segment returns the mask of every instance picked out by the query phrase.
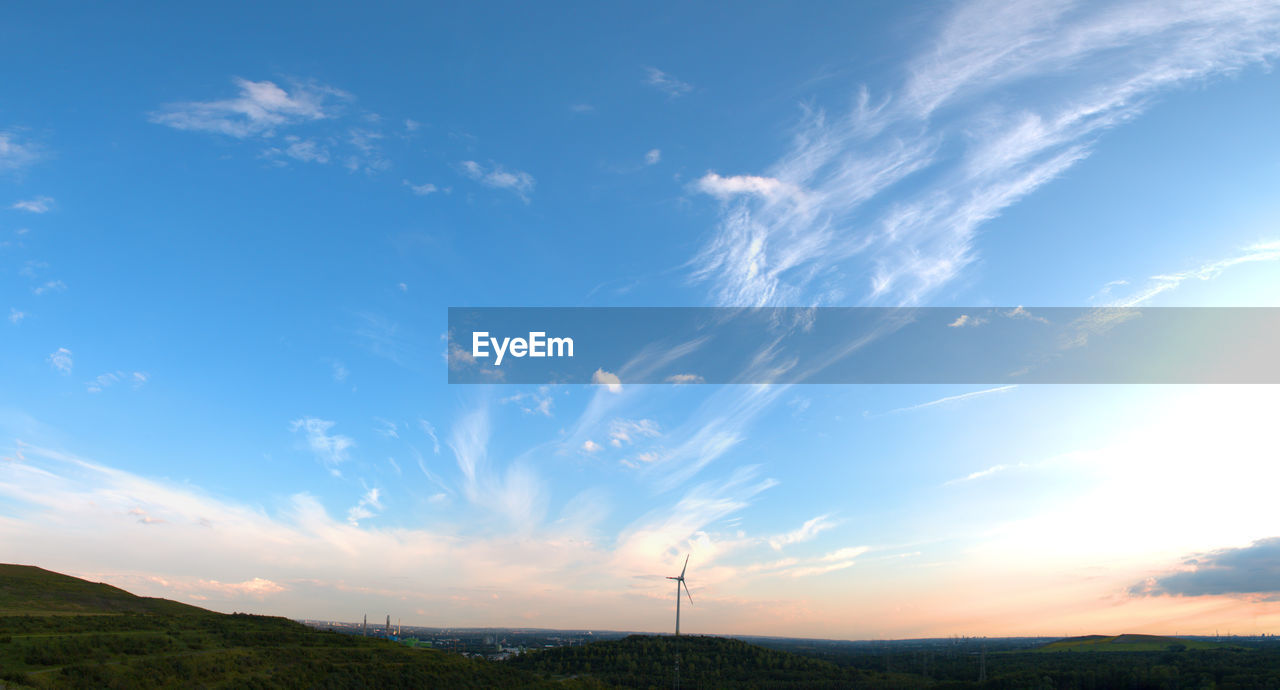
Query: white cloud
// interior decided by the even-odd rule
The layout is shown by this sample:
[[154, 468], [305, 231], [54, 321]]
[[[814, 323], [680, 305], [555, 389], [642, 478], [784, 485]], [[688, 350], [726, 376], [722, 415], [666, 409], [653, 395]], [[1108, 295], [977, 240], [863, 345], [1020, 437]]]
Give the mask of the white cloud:
[[645, 155], [645, 161], [646, 165], [655, 165], [661, 161], [661, 153], [660, 149], [655, 148], [648, 151]]
[[827, 565], [809, 566], [791, 569], [786, 573], [793, 577], [805, 577], [825, 574], [836, 571], [846, 569], [856, 564], [853, 560], [847, 560]]
[[406, 131], [411, 132], [415, 132], [421, 127], [420, 123], [414, 120], [406, 118], [403, 123]]
[[303, 139], [293, 135], [289, 135], [284, 138], [287, 144], [283, 151], [285, 155], [303, 162], [328, 163], [330, 159], [330, 154], [327, 148], [312, 139]]
[[748, 175], [721, 176], [714, 172], [709, 172], [695, 182], [695, 186], [697, 190], [724, 200], [739, 195], [757, 196], [772, 200], [784, 197], [803, 197], [802, 192], [795, 186], [774, 178]]
[[438, 189], [435, 185], [431, 183], [415, 184], [406, 179], [402, 181], [404, 186], [408, 187], [413, 194], [417, 196], [424, 196], [429, 195], [438, 191]]
[[433, 450], [434, 454], [439, 455], [441, 450], [440, 444], [434, 426], [428, 421], [424, 419], [419, 419], [418, 423], [423, 432], [427, 434], [433, 444]]
[[581, 446], [581, 450], [588, 453], [595, 453], [603, 449], [601, 446], [588, 438]]
[[0, 171], [13, 171], [21, 169], [35, 162], [40, 156], [39, 148], [24, 140], [12, 131], [0, 130]]
[[665, 381], [676, 385], [703, 383], [704, 379], [701, 375], [687, 374], [678, 374], [672, 375], [666, 378]]
[[66, 290], [66, 285], [60, 280], [55, 280], [49, 281], [32, 289], [33, 294], [38, 296], [55, 292], [62, 292]]
[[997, 464], [982, 470], [975, 471], [967, 475], [945, 482], [945, 486], [974, 480], [989, 476], [1012, 469], [1025, 467], [1025, 464], [1020, 463], [1015, 465], [1003, 464]]
[[189, 591], [213, 591], [231, 595], [250, 596], [261, 599], [268, 595], [287, 591], [287, 587], [273, 581], [261, 578], [255, 578], [237, 583], [225, 583], [214, 580], [198, 580], [194, 586], [183, 588]]
[[39, 214], [45, 213], [52, 209], [54, 200], [50, 197], [46, 196], [40, 196], [30, 199], [17, 201], [10, 206], [11, 209], [24, 211]]
[[551, 418], [554, 401], [548, 386], [540, 386], [533, 392], [522, 392], [502, 399], [502, 403], [513, 403], [519, 406], [526, 414], [539, 414]]
[[15, 308], [11, 307], [9, 316], [8, 318], [11, 323], [15, 325], [20, 324], [22, 320], [26, 317], [26, 313]]
[[609, 436], [611, 444], [618, 448], [624, 444], [630, 444], [641, 438], [659, 436], [661, 432], [657, 422], [650, 419], [629, 420], [625, 419], [614, 419], [609, 426]]
[[594, 384], [607, 386], [607, 390], [612, 393], [620, 393], [622, 388], [619, 377], [615, 374], [605, 371], [602, 369], [597, 369], [592, 376], [592, 383]]
[[[1143, 305], [1162, 293], [1174, 290], [1188, 280], [1208, 281], [1217, 277], [1226, 270], [1243, 264], [1280, 261], [1280, 240], [1273, 240], [1252, 245], [1244, 248], [1234, 256], [1206, 263], [1195, 268], [1175, 273], [1157, 275], [1150, 277], [1142, 288], [1129, 296], [1115, 300], [1110, 306], [1129, 307]], [[1105, 294], [1112, 287], [1126, 285], [1127, 281], [1112, 281], [1106, 285], [1100, 295]]]
[[941, 398], [918, 404], [891, 410], [883, 414], [894, 414], [919, 410], [963, 401], [991, 394], [1007, 392], [1017, 388], [1017, 384], [1011, 384]]
[[54, 369], [65, 375], [71, 374], [73, 366], [72, 352], [66, 348], [59, 348], [46, 359]]
[[355, 446], [354, 440], [347, 436], [336, 434], [331, 435], [327, 432], [334, 426], [336, 422], [310, 417], [306, 417], [293, 421], [290, 425], [290, 430], [295, 433], [300, 431], [304, 434], [308, 447], [333, 473], [337, 473], [336, 466], [349, 458], [349, 449]]
[[647, 67], [644, 83], [664, 93], [673, 98], [686, 94], [693, 89], [691, 85], [660, 70], [652, 67]]
[[122, 381], [129, 381], [135, 390], [139, 388], [149, 380], [148, 374], [144, 372], [129, 372], [118, 371], [101, 374], [85, 384], [89, 393], [98, 393], [115, 384]]
[[349, 377], [349, 371], [341, 361], [337, 360], [330, 360], [331, 370], [331, 375], [334, 381], [340, 383], [344, 382]]
[[374, 417], [378, 425], [374, 430], [376, 433], [386, 438], [399, 439], [398, 429], [398, 425], [394, 422], [384, 419]]
[[493, 164], [491, 168], [487, 168], [474, 161], [468, 160], [460, 163], [463, 173], [468, 177], [485, 185], [493, 188], [510, 190], [527, 203], [536, 183], [531, 175], [522, 171], [508, 171], [498, 164]]
[[986, 324], [988, 320], [982, 317], [972, 317], [967, 314], [962, 314], [953, 321], [946, 325], [951, 328], [976, 327]]
[[1045, 324], [1049, 323], [1047, 319], [1033, 314], [1020, 305], [1011, 310], [1002, 314], [1009, 318], [1027, 320]]
[[859, 546], [855, 547], [849, 547], [840, 549], [834, 552], [828, 553], [821, 557], [823, 561], [842, 561], [852, 559], [862, 555], [870, 550], [870, 547], [864, 546]]
[[347, 523], [353, 526], [358, 526], [360, 520], [371, 518], [383, 509], [380, 500], [381, 491], [377, 488], [371, 488], [361, 498], [356, 505], [349, 509], [347, 515]]
[[830, 514], [818, 516], [806, 521], [798, 528], [790, 532], [768, 538], [769, 545], [776, 550], [780, 550], [786, 546], [796, 543], [806, 542], [812, 540], [821, 532], [836, 526], [837, 523], [830, 519]]
[[332, 117], [335, 110], [334, 101], [348, 100], [350, 96], [341, 90], [315, 83], [294, 83], [289, 91], [270, 81], [256, 82], [236, 77], [233, 81], [239, 90], [239, 96], [224, 100], [188, 102], [167, 104], [149, 116], [152, 122], [181, 130], [211, 132], [239, 138], [261, 135], [270, 136], [277, 128]]

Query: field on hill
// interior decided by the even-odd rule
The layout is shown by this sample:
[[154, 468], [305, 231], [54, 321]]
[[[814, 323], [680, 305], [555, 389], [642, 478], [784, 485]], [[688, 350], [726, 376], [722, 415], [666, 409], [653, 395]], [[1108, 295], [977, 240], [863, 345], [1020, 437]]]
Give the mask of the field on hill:
[[1114, 636], [1094, 635], [1062, 639], [1040, 648], [1039, 652], [1147, 652], [1220, 649], [1232, 648], [1232, 645], [1208, 641], [1150, 635], [1132, 634], [1125, 634]]

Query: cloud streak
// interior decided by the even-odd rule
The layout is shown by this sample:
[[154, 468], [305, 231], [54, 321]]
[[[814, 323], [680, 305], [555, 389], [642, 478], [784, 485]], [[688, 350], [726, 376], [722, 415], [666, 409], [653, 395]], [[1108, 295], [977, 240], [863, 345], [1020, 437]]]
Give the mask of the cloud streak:
[[242, 139], [254, 136], [271, 136], [279, 129], [293, 125], [334, 117], [335, 103], [351, 99], [350, 95], [338, 89], [316, 83], [295, 83], [287, 90], [270, 81], [257, 82], [237, 77], [232, 80], [239, 92], [235, 97], [219, 100], [170, 103], [149, 115], [151, 122], [180, 130], [214, 133]]
[[[1232, 2], [1136, 2], [1077, 5], [1049, 2], [970, 2], [957, 5], [909, 62], [899, 87], [876, 101], [864, 90], [850, 112], [832, 118], [820, 110], [807, 110], [789, 151], [761, 174], [707, 179], [710, 188], [739, 194], [723, 210], [717, 227], [692, 263], [692, 279], [707, 284], [717, 302], [728, 305], [787, 305], [843, 302], [916, 304], [956, 277], [976, 256], [975, 229], [1087, 156], [1101, 133], [1138, 117], [1161, 92], [1266, 62], [1280, 50], [1280, 7], [1240, 0]], [[806, 190], [801, 198], [763, 191], [785, 188]], [[916, 182], [910, 189], [899, 186], [910, 177]]]

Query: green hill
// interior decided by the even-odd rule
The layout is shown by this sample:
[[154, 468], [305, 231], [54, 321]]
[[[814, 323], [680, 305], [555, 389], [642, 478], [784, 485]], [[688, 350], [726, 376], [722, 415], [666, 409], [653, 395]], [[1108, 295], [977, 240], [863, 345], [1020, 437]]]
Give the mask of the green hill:
[[1162, 636], [1138, 634], [1123, 634], [1115, 636], [1094, 635], [1066, 638], [1048, 644], [1037, 650], [1043, 652], [1136, 652], [1173, 651], [1189, 649], [1226, 649], [1231, 645], [1200, 640], [1194, 640]]
[[509, 666], [431, 650], [412, 649], [387, 641], [315, 630], [283, 618], [237, 614], [222, 614], [167, 600], [138, 597], [109, 585], [93, 583], [29, 566], [0, 565], [0, 688], [418, 688], [422, 687], [491, 688], [600, 687], [591, 681], [552, 682]]
[[107, 584], [91, 582], [32, 566], [0, 564], [0, 616], [22, 615], [149, 613], [166, 614], [187, 614], [205, 612], [196, 607], [163, 599], [139, 597]]

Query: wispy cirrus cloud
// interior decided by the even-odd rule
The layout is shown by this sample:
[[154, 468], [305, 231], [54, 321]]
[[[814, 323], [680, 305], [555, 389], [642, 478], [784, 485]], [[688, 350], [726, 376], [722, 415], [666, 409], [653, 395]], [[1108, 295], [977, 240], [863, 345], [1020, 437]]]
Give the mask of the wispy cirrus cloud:
[[1017, 388], [1016, 384], [1001, 386], [944, 397], [913, 405], [893, 409], [882, 414], [896, 414], [915, 411], [964, 401], [993, 394], [1009, 392]]
[[465, 160], [460, 163], [461, 170], [465, 176], [486, 186], [510, 191], [517, 195], [524, 203], [529, 203], [529, 195], [533, 192], [536, 182], [531, 174], [519, 170], [509, 171], [499, 164], [493, 163], [488, 167], [471, 160]]
[[791, 544], [806, 542], [815, 538], [822, 532], [836, 526], [836, 522], [832, 520], [830, 514], [824, 514], [808, 520], [798, 528], [789, 532], [777, 535], [768, 539], [769, 545], [775, 550], [780, 550]]
[[218, 100], [168, 103], [149, 115], [151, 122], [181, 130], [215, 133], [242, 139], [254, 136], [271, 136], [278, 130], [292, 125], [334, 117], [338, 103], [351, 100], [350, 94], [335, 88], [314, 82], [295, 82], [286, 89], [271, 81], [253, 81], [237, 77], [232, 80], [239, 92], [236, 96]]
[[116, 371], [102, 374], [86, 383], [86, 390], [91, 393], [98, 393], [118, 383], [127, 382], [136, 390], [144, 385], [150, 378], [147, 373], [138, 371], [130, 372]]
[[150, 122], [179, 130], [220, 135], [261, 145], [259, 157], [279, 167], [292, 162], [320, 164], [339, 163], [352, 172], [376, 173], [391, 167], [379, 144], [384, 137], [379, 125], [381, 118], [371, 113], [360, 113], [352, 107], [356, 97], [344, 90], [312, 80], [293, 79], [281, 84], [269, 80], [257, 81], [237, 77], [232, 79], [237, 95], [221, 99], [169, 103], [148, 114]]
[[304, 417], [291, 422], [290, 430], [295, 433], [302, 433], [308, 448], [335, 475], [339, 474], [337, 466], [349, 459], [349, 450], [356, 445], [351, 437], [339, 434], [330, 434], [329, 430], [334, 426], [336, 422], [310, 417]]
[[678, 97], [688, 93], [694, 89], [692, 85], [654, 67], [648, 67], [645, 71], [644, 83], [672, 98]]
[[429, 183], [415, 184], [406, 179], [401, 182], [416, 196], [426, 196], [435, 193], [439, 190], [435, 184]]
[[539, 523], [546, 510], [546, 488], [542, 479], [529, 464], [520, 459], [513, 460], [501, 473], [490, 464], [488, 453], [490, 430], [490, 412], [487, 404], [482, 404], [464, 415], [453, 427], [447, 444], [453, 453], [462, 476], [462, 492], [467, 499], [507, 519], [511, 525], [527, 530]]
[[[980, 0], [956, 5], [907, 64], [899, 87], [876, 99], [864, 90], [851, 111], [831, 118], [822, 110], [807, 110], [789, 151], [763, 173], [710, 180], [715, 189], [737, 178], [738, 196], [722, 210], [719, 224], [692, 263], [692, 279], [708, 284], [715, 301], [728, 306], [846, 302], [915, 304], [954, 278], [976, 258], [975, 229], [1089, 155], [1099, 135], [1140, 115], [1156, 96], [1168, 90], [1263, 63], [1280, 52], [1280, 6], [1244, 1], [1163, 3], [1142, 1], [1085, 5], [1038, 1], [1011, 3]], [[804, 190], [802, 198], [767, 192], [785, 187]], [[909, 178], [915, 183], [908, 189], [898, 185]]]
[[47, 360], [54, 369], [64, 375], [69, 375], [73, 368], [73, 356], [71, 351], [64, 347], [60, 347], [48, 356]]
[[0, 171], [7, 172], [17, 171], [27, 167], [39, 159], [41, 155], [41, 151], [39, 147], [12, 130], [0, 130]]
[[66, 284], [60, 280], [51, 280], [32, 288], [32, 293], [37, 296], [53, 293], [62, 292], [66, 290]]
[[610, 444], [617, 448], [625, 444], [630, 444], [643, 438], [660, 436], [661, 432], [658, 423], [651, 419], [641, 419], [637, 420], [627, 419], [614, 419], [609, 426], [609, 432]]
[[378, 488], [371, 488], [366, 491], [357, 503], [348, 510], [347, 515], [347, 522], [353, 526], [359, 526], [359, 521], [375, 517], [382, 509], [382, 503], [380, 502], [381, 492]]
[[41, 214], [48, 212], [53, 208], [54, 199], [47, 196], [40, 196], [30, 199], [17, 201], [10, 206], [10, 209], [24, 211], [32, 213]]
[[[1142, 306], [1161, 294], [1175, 290], [1184, 283], [1190, 281], [1209, 281], [1217, 277], [1227, 270], [1241, 265], [1260, 262], [1273, 262], [1280, 261], [1280, 240], [1257, 243], [1243, 248], [1233, 256], [1205, 263], [1199, 266], [1182, 271], [1151, 276], [1143, 286], [1129, 295], [1111, 300], [1109, 306], [1124, 307]], [[1117, 280], [1107, 284], [1098, 295], [1110, 296], [1111, 291], [1116, 287], [1127, 285], [1127, 281]]]

